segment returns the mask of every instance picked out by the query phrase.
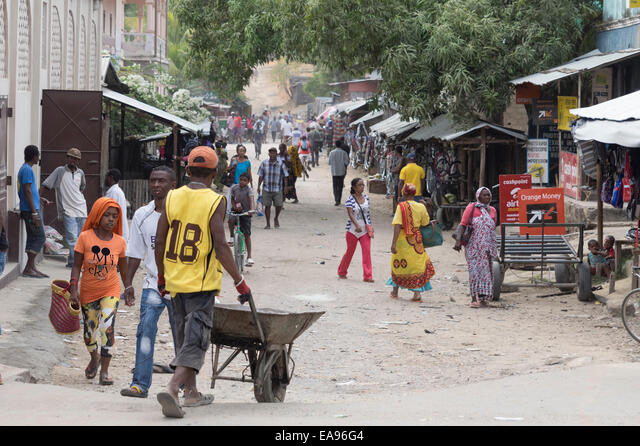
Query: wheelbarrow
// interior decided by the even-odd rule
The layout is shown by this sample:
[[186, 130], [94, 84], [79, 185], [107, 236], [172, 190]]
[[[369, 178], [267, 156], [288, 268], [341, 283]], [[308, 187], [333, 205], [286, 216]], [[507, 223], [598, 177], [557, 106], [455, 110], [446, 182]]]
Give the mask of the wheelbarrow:
[[[215, 353], [212, 348], [212, 368], [211, 389], [215, 388], [216, 380], [227, 380], [253, 383], [255, 399], [259, 402], [284, 402], [287, 387], [291, 381], [295, 367], [291, 354], [294, 341], [319, 318], [325, 313], [323, 312], [292, 313], [266, 308], [256, 310], [253, 298], [249, 298], [249, 307], [238, 304], [215, 304], [211, 341], [215, 348]], [[240, 377], [224, 376], [220, 374], [242, 353], [248, 362]], [[233, 350], [222, 365], [218, 368], [222, 348], [229, 348]]]

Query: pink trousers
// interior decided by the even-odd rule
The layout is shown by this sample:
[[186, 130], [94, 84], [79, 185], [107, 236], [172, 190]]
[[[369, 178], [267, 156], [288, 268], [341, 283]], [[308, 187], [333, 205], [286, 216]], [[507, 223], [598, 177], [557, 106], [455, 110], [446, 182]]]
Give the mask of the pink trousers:
[[351, 261], [357, 247], [359, 241], [362, 249], [363, 271], [363, 279], [368, 280], [372, 279], [371, 247], [371, 240], [368, 234], [366, 234], [358, 238], [350, 232], [346, 232], [347, 251], [346, 251], [338, 268], [338, 276], [346, 276]]

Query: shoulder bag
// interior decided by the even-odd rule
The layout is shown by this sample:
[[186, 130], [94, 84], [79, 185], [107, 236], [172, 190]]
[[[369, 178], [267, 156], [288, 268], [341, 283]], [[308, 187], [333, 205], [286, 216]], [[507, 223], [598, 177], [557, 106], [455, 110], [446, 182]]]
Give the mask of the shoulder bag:
[[373, 239], [374, 237], [374, 230], [373, 226], [367, 223], [367, 220], [363, 211], [358, 201], [355, 197], [353, 197], [360, 210], [365, 224], [366, 230], [370, 238]]
[[476, 208], [474, 204], [474, 206], [471, 217], [468, 225], [465, 225], [461, 222], [456, 229], [452, 236], [455, 240], [460, 241], [461, 246], [466, 246], [472, 236], [473, 230], [472, 222], [476, 212]]

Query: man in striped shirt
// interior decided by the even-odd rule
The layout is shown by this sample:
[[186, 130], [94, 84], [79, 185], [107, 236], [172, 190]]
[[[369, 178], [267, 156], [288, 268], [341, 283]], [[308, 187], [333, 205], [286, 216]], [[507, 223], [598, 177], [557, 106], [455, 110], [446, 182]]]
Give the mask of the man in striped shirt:
[[[283, 162], [278, 160], [278, 153], [276, 147], [269, 148], [269, 159], [262, 162], [258, 171], [259, 180], [257, 190], [259, 196], [261, 192], [261, 187], [264, 182], [264, 189], [262, 197], [266, 220], [266, 224], [265, 229], [271, 229], [270, 222], [271, 206], [274, 205], [276, 209], [274, 224], [275, 228], [279, 228], [279, 217], [283, 204], [283, 192], [286, 194], [288, 190], [287, 178], [289, 174], [286, 167]], [[284, 180], [284, 192], [281, 188]]]

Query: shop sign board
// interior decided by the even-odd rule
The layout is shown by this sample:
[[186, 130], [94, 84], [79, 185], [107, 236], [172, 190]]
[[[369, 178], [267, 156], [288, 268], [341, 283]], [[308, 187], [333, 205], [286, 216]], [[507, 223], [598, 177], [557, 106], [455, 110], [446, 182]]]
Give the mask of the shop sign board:
[[532, 183], [531, 175], [527, 174], [517, 174], [513, 175], [499, 175], [499, 182], [500, 210], [500, 223], [519, 223], [519, 209], [518, 192], [522, 189], [531, 189]]
[[612, 93], [612, 68], [606, 68], [604, 69], [596, 70], [593, 75], [592, 84], [592, 106], [610, 100]]
[[558, 129], [561, 130], [570, 131], [571, 129], [570, 125], [573, 120], [577, 119], [577, 116], [571, 114], [570, 110], [578, 107], [578, 98], [571, 96], [558, 96]]
[[[519, 210], [519, 223], [530, 223], [534, 224], [565, 223], [564, 204], [564, 188], [540, 188], [538, 189], [523, 189], [518, 192]], [[520, 230], [521, 235], [538, 235], [542, 234], [541, 228], [537, 227], [521, 227]], [[549, 227], [544, 230], [545, 235], [564, 235], [566, 231], [564, 227]]]
[[563, 186], [565, 195], [575, 199], [580, 199], [580, 194], [579, 190], [580, 182], [580, 164], [578, 155], [573, 153], [561, 151], [559, 178], [560, 185]]
[[629, 0], [629, 8], [640, 8], [640, 0]]
[[527, 84], [516, 86], [516, 104], [532, 104], [533, 100], [539, 98], [541, 89], [539, 85], [529, 83], [525, 83]]
[[533, 121], [535, 125], [548, 125], [557, 123], [557, 102], [553, 99], [540, 98], [536, 99], [533, 99]]
[[547, 184], [549, 181], [549, 140], [545, 138], [541, 139], [529, 139], [527, 142], [527, 171], [532, 175], [534, 183]]

